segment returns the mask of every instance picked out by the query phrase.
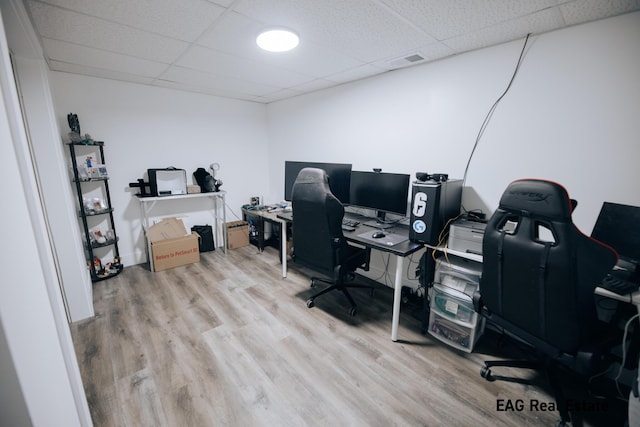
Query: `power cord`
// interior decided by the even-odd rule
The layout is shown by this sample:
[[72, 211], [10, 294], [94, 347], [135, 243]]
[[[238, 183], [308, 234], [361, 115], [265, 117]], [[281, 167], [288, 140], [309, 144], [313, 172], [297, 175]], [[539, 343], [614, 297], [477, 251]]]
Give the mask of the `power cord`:
[[469, 167], [473, 156], [478, 145], [482, 137], [495, 110], [500, 102], [509, 91], [521, 65], [526, 47], [531, 34], [529, 32], [526, 36], [522, 49], [513, 74], [505, 90], [494, 103], [488, 112], [480, 128], [466, 166], [462, 182], [463, 189], [465, 185]]
[[626, 322], [622, 342], [622, 360], [616, 377], [615, 378], [616, 388], [620, 396], [624, 399], [624, 396], [620, 389], [619, 382], [621, 376], [626, 362], [627, 353], [626, 342], [627, 337], [628, 329], [632, 321], [639, 317], [640, 317], [640, 314], [635, 314]]

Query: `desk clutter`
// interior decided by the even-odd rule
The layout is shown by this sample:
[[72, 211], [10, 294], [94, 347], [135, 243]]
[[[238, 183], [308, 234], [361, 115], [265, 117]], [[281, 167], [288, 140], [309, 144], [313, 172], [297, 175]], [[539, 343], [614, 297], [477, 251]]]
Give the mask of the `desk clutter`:
[[241, 206], [242, 210], [248, 211], [269, 212], [267, 213], [276, 212], [291, 212], [291, 206], [286, 202], [281, 202], [274, 204], [267, 205], [253, 204], [246, 204]]
[[138, 197], [153, 197], [172, 196], [198, 193], [219, 192], [222, 185], [222, 180], [215, 178], [215, 173], [221, 167], [216, 162], [210, 165], [212, 174], [203, 168], [198, 168], [193, 173], [194, 183], [188, 184], [186, 171], [172, 166], [164, 168], [148, 168], [146, 174], [146, 182], [144, 177], [136, 180], [138, 181], [129, 183], [129, 188], [139, 188]]

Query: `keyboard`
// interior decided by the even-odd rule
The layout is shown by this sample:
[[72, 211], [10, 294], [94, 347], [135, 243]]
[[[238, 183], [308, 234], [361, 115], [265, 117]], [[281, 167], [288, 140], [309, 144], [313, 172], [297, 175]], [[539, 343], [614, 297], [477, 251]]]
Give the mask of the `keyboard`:
[[602, 281], [600, 285], [603, 288], [619, 295], [627, 295], [632, 293], [636, 291], [640, 288], [640, 284], [623, 279], [615, 276], [609, 273]]
[[360, 223], [359, 221], [348, 219], [343, 219], [342, 225], [344, 226], [351, 227], [357, 227]]

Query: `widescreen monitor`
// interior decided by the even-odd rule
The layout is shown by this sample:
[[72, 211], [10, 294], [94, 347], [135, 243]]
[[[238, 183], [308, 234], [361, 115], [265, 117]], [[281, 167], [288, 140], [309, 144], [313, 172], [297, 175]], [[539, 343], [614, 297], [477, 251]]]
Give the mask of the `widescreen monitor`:
[[349, 195], [350, 183], [352, 164], [332, 163], [309, 162], [291, 161], [285, 161], [285, 201], [291, 201], [291, 198], [293, 185], [298, 174], [303, 168], [309, 167], [322, 169], [326, 171], [328, 176], [330, 188], [335, 197], [343, 203], [348, 203]]
[[351, 174], [351, 183], [349, 205], [376, 210], [379, 219], [384, 220], [385, 213], [391, 213], [404, 216], [407, 212], [410, 175], [406, 174], [359, 171], [353, 171]]
[[640, 207], [619, 204], [608, 202], [604, 202], [591, 235], [595, 239], [600, 241], [614, 248], [618, 253], [621, 260], [632, 263], [636, 269], [640, 263]]

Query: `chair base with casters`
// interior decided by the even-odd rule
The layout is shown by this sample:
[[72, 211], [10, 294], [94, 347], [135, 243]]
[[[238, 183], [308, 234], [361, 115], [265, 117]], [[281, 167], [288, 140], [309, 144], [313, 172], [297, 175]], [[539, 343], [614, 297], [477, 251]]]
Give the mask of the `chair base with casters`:
[[[490, 382], [503, 381], [535, 386], [539, 385], [540, 381], [507, 376], [494, 373], [494, 368], [505, 368], [528, 369], [544, 374], [544, 379], [549, 388], [550, 395], [555, 405], [555, 410], [560, 417], [555, 426], [582, 426], [584, 422], [583, 418], [586, 413], [582, 413], [580, 409], [572, 408], [571, 402], [586, 405], [587, 401], [582, 398], [572, 397], [571, 393], [567, 393], [567, 381], [569, 377], [572, 391], [587, 392], [590, 396], [593, 391], [587, 378], [575, 373], [572, 369], [546, 356], [543, 356], [536, 360], [492, 360], [484, 361], [480, 371], [481, 376]], [[594, 408], [605, 407], [611, 402], [606, 398], [593, 396], [594, 402], [589, 401]], [[592, 373], [592, 378], [602, 372]]]
[[[328, 284], [330, 285], [310, 297], [306, 302], [307, 307], [311, 308], [315, 306], [314, 299], [326, 293], [336, 290], [338, 290], [342, 292], [350, 303], [349, 315], [354, 316], [357, 311], [357, 306], [354, 300], [348, 291], [348, 288], [356, 288], [369, 289], [370, 296], [373, 296], [374, 292], [373, 286], [356, 284], [334, 283], [333, 281], [317, 277], [312, 277], [310, 284], [311, 288], [315, 288], [318, 282]], [[346, 278], [349, 279], [354, 275], [352, 274]]]
[[[505, 368], [526, 369], [538, 372], [544, 375], [557, 411], [560, 417], [555, 426], [583, 426], [582, 413], [570, 410], [570, 400], [565, 392], [564, 382], [565, 378], [571, 378], [570, 385], [576, 381], [590, 383], [587, 379], [594, 378], [607, 369], [614, 362], [620, 362], [611, 352], [614, 346], [620, 342], [621, 338], [618, 333], [610, 334], [610, 329], [604, 325], [594, 328], [599, 332], [594, 335], [593, 342], [586, 344], [575, 354], [567, 354], [552, 347], [535, 337], [495, 316], [483, 306], [481, 297], [476, 293], [473, 299], [474, 307], [478, 313], [484, 317], [488, 323], [503, 331], [501, 336], [527, 353], [522, 359], [494, 360], [486, 360], [481, 367], [479, 375], [489, 382], [502, 381], [536, 386], [541, 382], [494, 373], [494, 368]], [[587, 390], [591, 388], [577, 387], [581, 390]]]
[[505, 360], [485, 361], [480, 372], [481, 376], [490, 382], [499, 381], [504, 381], [517, 383], [527, 385], [534, 385], [533, 382], [525, 379], [500, 375], [494, 375], [492, 371], [493, 367], [503, 367], [523, 369], [529, 369], [539, 371], [541, 370], [545, 372], [548, 383], [551, 389], [560, 418], [556, 425], [559, 426], [565, 426], [570, 425], [572, 418], [569, 413], [567, 401], [564, 394], [559, 377], [558, 367], [553, 364], [549, 359], [537, 361], [533, 360]]
[[313, 276], [310, 282], [311, 288], [315, 288], [318, 283], [328, 284], [329, 286], [314, 294], [306, 301], [307, 308], [311, 308], [315, 306], [314, 300], [318, 297], [332, 291], [337, 290], [342, 292], [345, 296], [350, 304], [349, 313], [352, 317], [356, 314], [357, 306], [353, 298], [348, 291], [349, 288], [353, 288], [368, 289], [371, 296], [375, 293], [373, 286], [360, 284], [348, 283], [355, 279], [354, 269], [361, 268], [366, 271], [369, 271], [370, 250], [364, 250], [352, 248], [353, 253], [344, 264], [336, 267], [333, 273], [334, 280]]

